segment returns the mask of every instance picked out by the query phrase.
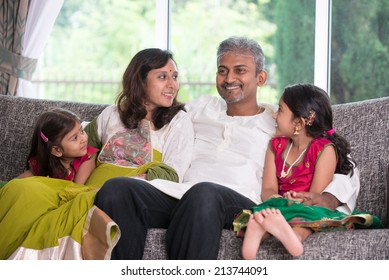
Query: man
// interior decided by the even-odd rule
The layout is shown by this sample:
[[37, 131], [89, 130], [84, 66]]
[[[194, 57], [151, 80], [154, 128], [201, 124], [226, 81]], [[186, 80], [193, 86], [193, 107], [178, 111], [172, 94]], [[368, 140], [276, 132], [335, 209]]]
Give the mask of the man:
[[[161, 180], [149, 182], [128, 178], [117, 178], [107, 181], [98, 193], [95, 204], [109, 215], [120, 227], [122, 234], [121, 238], [113, 251], [112, 259], [141, 259], [148, 228], [167, 228], [167, 242], [169, 259], [217, 259], [222, 228], [231, 228], [234, 217], [243, 209], [248, 209], [260, 202], [260, 194], [265, 153], [269, 140], [275, 132], [275, 123], [272, 117], [273, 106], [257, 103], [257, 88], [266, 83], [267, 75], [264, 69], [264, 55], [260, 46], [254, 41], [244, 38], [232, 37], [222, 41], [218, 48], [216, 85], [221, 98], [205, 96], [187, 107], [194, 125], [195, 141], [191, 165], [185, 175], [183, 185]], [[354, 183], [346, 175], [338, 175], [321, 196], [307, 193], [297, 195], [307, 204], [315, 204], [334, 209], [339, 206], [349, 210], [353, 210], [359, 189], [358, 176], [353, 176]], [[335, 186], [342, 184], [342, 192]]]

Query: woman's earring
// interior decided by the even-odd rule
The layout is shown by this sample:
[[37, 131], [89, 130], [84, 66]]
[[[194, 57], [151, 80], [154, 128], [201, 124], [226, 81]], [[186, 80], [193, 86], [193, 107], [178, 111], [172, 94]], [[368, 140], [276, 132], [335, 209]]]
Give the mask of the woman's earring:
[[298, 131], [297, 127], [295, 127], [295, 131], [294, 131], [293, 135], [299, 135], [299, 131]]

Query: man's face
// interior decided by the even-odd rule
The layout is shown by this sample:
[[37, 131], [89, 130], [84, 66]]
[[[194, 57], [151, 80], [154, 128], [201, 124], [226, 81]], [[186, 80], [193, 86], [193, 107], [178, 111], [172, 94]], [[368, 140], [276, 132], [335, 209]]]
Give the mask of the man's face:
[[220, 60], [218, 67], [216, 78], [216, 83], [217, 89], [221, 97], [228, 103], [236, 103], [245, 99], [256, 98], [257, 86], [264, 84], [258, 80], [260, 80], [260, 75], [256, 75], [256, 66], [254, 62], [254, 58], [249, 54], [241, 54], [234, 52], [227, 52]]

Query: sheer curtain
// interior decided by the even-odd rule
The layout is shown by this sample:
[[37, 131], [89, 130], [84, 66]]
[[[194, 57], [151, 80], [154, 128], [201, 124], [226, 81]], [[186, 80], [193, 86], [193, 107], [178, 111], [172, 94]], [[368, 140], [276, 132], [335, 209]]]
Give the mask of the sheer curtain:
[[[64, 0], [31, 0], [28, 12], [26, 26], [22, 44], [22, 56], [34, 59], [39, 59], [43, 52], [45, 45], [48, 40], [56, 19], [63, 4]], [[16, 94], [17, 96], [32, 97], [37, 97], [35, 88], [31, 81], [19, 78]]]

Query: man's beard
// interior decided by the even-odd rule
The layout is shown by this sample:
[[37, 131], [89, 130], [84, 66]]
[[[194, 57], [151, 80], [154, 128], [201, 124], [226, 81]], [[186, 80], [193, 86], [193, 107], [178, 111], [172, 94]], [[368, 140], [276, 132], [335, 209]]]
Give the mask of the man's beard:
[[244, 93], [242, 89], [239, 93], [236, 93], [236, 91], [228, 90], [226, 87], [228, 86], [225, 84], [221, 86], [220, 95], [226, 102], [230, 104], [239, 102], [240, 101], [244, 98], [245, 94]]

